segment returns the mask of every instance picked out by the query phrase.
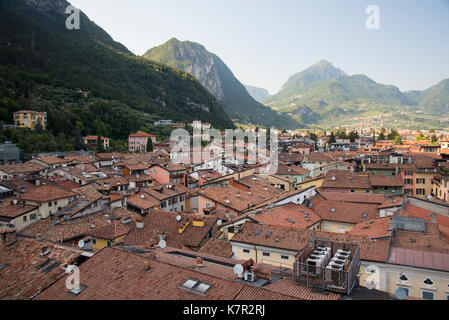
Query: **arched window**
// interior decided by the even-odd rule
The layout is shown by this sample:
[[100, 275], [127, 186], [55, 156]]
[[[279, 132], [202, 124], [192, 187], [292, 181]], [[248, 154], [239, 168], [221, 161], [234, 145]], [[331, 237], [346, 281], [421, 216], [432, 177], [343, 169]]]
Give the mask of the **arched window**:
[[400, 281], [405, 281], [405, 282], [409, 280], [407, 276], [403, 274], [399, 277]]

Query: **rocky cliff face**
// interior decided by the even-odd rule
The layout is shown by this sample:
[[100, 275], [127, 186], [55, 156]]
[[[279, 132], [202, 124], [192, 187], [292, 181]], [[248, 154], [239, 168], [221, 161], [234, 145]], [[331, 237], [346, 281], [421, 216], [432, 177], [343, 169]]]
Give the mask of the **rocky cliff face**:
[[190, 74], [197, 80], [214, 96], [220, 101], [228, 115], [228, 116], [241, 122], [250, 123], [269, 127], [274, 126], [278, 128], [286, 128], [291, 129], [299, 127], [299, 124], [289, 116], [280, 114], [266, 107], [254, 99], [248, 92], [242, 83], [234, 76], [232, 72], [220, 58], [214, 54], [207, 51], [205, 47], [200, 44], [186, 41], [182, 42], [176, 39], [171, 39], [166, 43], [158, 47], [148, 50], [144, 55], [145, 58], [168, 65], [176, 69], [181, 70]]
[[[80, 12], [80, 29], [70, 31], [66, 25], [67, 14], [66, 10], [70, 3], [64, 0], [0, 0], [0, 83], [0, 101], [5, 101], [3, 94], [13, 98], [21, 95], [25, 82], [27, 90], [34, 92], [40, 84], [47, 85], [52, 89], [63, 88], [70, 90], [82, 89], [90, 92], [97, 98], [116, 102], [121, 105], [116, 108], [120, 113], [143, 119], [159, 117], [188, 121], [199, 120], [210, 123], [218, 128], [234, 128], [232, 121], [228, 118], [219, 102], [197, 81], [191, 76], [158, 63], [136, 57], [87, 17], [84, 13]], [[125, 125], [112, 138], [125, 137], [130, 133], [126, 130], [137, 130], [125, 122], [114, 122], [113, 117], [103, 121], [105, 126], [114, 127]], [[76, 123], [76, 105], [64, 109], [69, 123]], [[97, 120], [100, 116], [92, 115], [81, 120], [85, 123]], [[113, 107], [112, 103], [103, 107], [105, 119]], [[13, 103], [7, 107], [9, 112], [16, 111]], [[17, 83], [19, 77], [21, 82]]]
[[48, 11], [55, 11], [64, 14], [66, 9], [70, 4], [70, 3], [65, 0], [26, 0], [24, 1], [26, 5], [34, 7], [35, 9], [43, 12]]
[[223, 89], [218, 68], [217, 67], [217, 57], [209, 52], [201, 45], [190, 42], [181, 42], [176, 39], [172, 39], [165, 44], [166, 45], [149, 50], [144, 56], [152, 60], [160, 62], [186, 72], [192, 75], [196, 79], [212, 94], [219, 100], [223, 100], [225, 98]]

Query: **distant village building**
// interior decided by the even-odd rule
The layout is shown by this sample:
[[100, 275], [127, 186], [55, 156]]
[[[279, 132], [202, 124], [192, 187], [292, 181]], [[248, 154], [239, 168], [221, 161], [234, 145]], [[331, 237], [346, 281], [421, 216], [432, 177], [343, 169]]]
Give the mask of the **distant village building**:
[[212, 126], [211, 124], [206, 122], [207, 123], [203, 123], [200, 121], [195, 121], [193, 122], [192, 122], [191, 126], [195, 129], [199, 129], [206, 130], [211, 128]]
[[29, 110], [22, 110], [13, 113], [14, 124], [19, 127], [22, 128], [28, 128], [32, 130], [34, 130], [36, 126], [39, 122], [44, 130], [46, 129], [47, 123], [47, 113], [45, 112], [40, 112]]
[[160, 120], [154, 123], [155, 126], [164, 125], [171, 125], [173, 124], [173, 120]]
[[131, 152], [144, 153], [148, 151], [148, 142], [150, 138], [154, 146], [156, 143], [156, 136], [151, 134], [146, 133], [141, 131], [138, 131], [138, 132], [129, 136], [129, 151]]
[[[97, 148], [98, 140], [98, 136], [87, 136], [82, 138], [85, 145], [87, 145], [89, 149], [95, 149]], [[108, 149], [110, 146], [110, 138], [105, 137], [101, 137], [102, 143], [102, 145], [104, 149]]]

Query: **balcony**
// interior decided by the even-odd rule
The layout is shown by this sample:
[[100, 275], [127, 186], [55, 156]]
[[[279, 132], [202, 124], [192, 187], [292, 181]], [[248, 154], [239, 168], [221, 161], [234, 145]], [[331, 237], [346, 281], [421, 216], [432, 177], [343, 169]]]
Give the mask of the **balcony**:
[[357, 284], [360, 265], [360, 246], [355, 244], [339, 243], [325, 240], [316, 240], [314, 237], [304, 250], [299, 255], [296, 262], [294, 263], [293, 278], [295, 283], [319, 290], [335, 292], [343, 294], [351, 294]]

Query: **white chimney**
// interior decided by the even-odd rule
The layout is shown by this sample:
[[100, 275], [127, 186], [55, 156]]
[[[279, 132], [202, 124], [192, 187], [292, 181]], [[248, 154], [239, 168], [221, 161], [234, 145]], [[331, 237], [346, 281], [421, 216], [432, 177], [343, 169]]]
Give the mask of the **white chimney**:
[[144, 227], [144, 223], [143, 219], [138, 219], [136, 222], [136, 228], [139, 229], [143, 229]]

